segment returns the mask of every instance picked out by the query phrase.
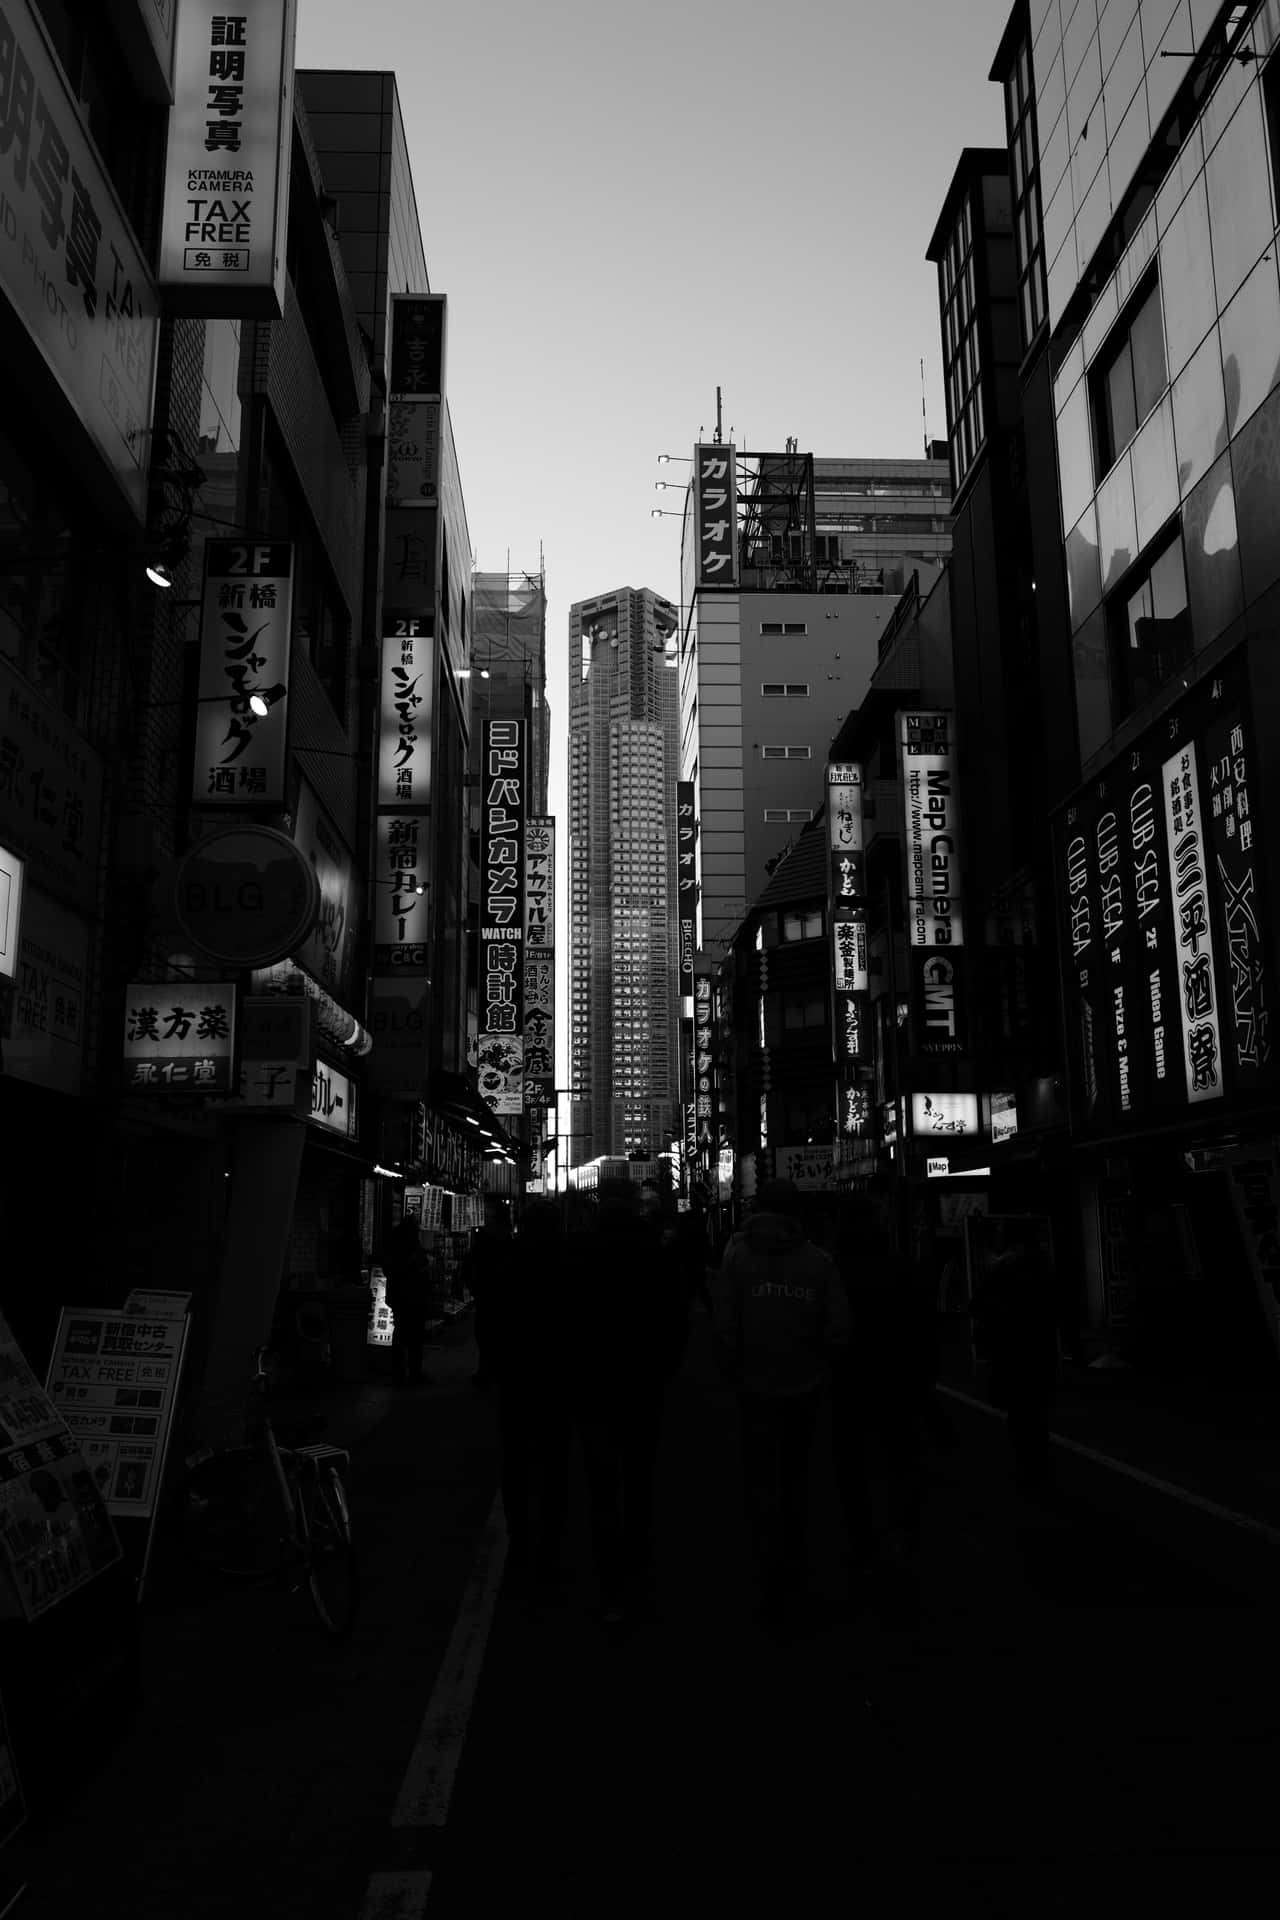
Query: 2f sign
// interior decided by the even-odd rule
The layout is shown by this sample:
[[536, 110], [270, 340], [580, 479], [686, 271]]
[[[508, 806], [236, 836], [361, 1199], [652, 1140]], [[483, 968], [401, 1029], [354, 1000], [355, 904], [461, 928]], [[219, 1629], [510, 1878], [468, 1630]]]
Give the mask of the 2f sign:
[[261, 545], [250, 547], [228, 544], [225, 553], [225, 564], [222, 570], [227, 576], [244, 577], [254, 577], [273, 576], [279, 572], [279, 546]]

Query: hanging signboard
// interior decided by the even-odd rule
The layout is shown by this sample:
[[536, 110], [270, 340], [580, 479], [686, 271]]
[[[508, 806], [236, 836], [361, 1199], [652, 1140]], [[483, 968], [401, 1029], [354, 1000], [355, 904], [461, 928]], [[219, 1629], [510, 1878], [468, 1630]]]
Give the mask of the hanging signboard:
[[1166, 1122], [1229, 1096], [1262, 1093], [1275, 1082], [1276, 1062], [1269, 1026], [1272, 1001], [1271, 928], [1264, 893], [1245, 663], [1240, 652], [1221, 664], [1062, 811], [1054, 830], [1059, 918], [1065, 955], [1066, 1029], [1075, 1124], [1092, 1130]]
[[294, 841], [278, 830], [249, 821], [217, 829], [194, 844], [180, 863], [174, 881], [173, 909], [180, 928], [202, 953], [219, 964], [242, 967], [264, 967], [284, 958], [305, 942], [315, 925], [321, 902], [316, 868]]
[[198, 697], [192, 799], [203, 807], [246, 805], [260, 808], [285, 807], [285, 775], [294, 552], [290, 542], [245, 543], [212, 539], [205, 544]]
[[700, 587], [737, 587], [738, 575], [736, 456], [732, 444], [702, 444], [695, 446], [695, 534], [697, 554], [698, 583]]
[[295, 948], [293, 956], [315, 980], [340, 999], [348, 997], [352, 989], [357, 930], [355, 908], [355, 873], [353, 857], [308, 781], [301, 779], [294, 823], [294, 844], [315, 871], [318, 899], [316, 919], [312, 932]]
[[847, 906], [864, 899], [863, 767], [853, 763], [827, 763], [826, 784], [830, 858], [829, 892], [833, 900]]
[[1016, 1096], [1011, 1092], [992, 1092], [990, 1104], [990, 1136], [993, 1146], [1015, 1137], [1018, 1131]]
[[523, 883], [525, 828], [525, 749], [523, 720], [491, 718], [485, 721], [481, 786], [481, 868], [478, 1087], [487, 1104], [499, 1115], [521, 1113], [523, 1106]]
[[904, 835], [908, 929], [912, 947], [959, 947], [963, 942], [960, 848], [953, 717], [949, 712], [899, 713], [899, 738], [904, 796]]
[[435, 504], [438, 497], [440, 454], [441, 403], [439, 399], [422, 399], [399, 396], [388, 402], [386, 452], [386, 504], [391, 507]]
[[692, 781], [679, 781], [677, 785], [677, 894], [679, 949], [678, 992], [683, 1000], [693, 995], [694, 959], [697, 945], [696, 924], [697, 899], [696, 851], [698, 834], [696, 815], [695, 786]]
[[169, 117], [158, 275], [170, 311], [207, 317], [280, 318], [284, 313], [285, 252], [292, 150], [296, 0], [257, 0], [232, 12], [223, 0], [182, 0], [177, 16], [172, 65], [173, 104]]
[[404, 978], [428, 974], [428, 913], [427, 890], [430, 816], [424, 813], [405, 814], [384, 812], [376, 816], [374, 876], [374, 960], [376, 971]]
[[104, 763], [53, 705], [36, 695], [0, 655], [0, 828], [0, 840], [25, 862], [24, 886], [50, 894], [85, 913], [96, 915]]
[[446, 338], [447, 297], [442, 295], [393, 293], [391, 299], [390, 397], [395, 400], [439, 399], [443, 397]]
[[523, 1051], [524, 1097], [526, 1107], [546, 1107], [554, 1101], [555, 1063], [555, 821], [547, 816], [531, 816], [527, 822], [525, 872]]
[[241, 1056], [239, 1074], [239, 1097], [247, 1106], [275, 1113], [295, 1114], [306, 1090], [312, 1059], [312, 1002], [305, 996], [246, 995], [241, 1008]]
[[868, 938], [864, 901], [863, 768], [857, 763], [828, 763], [826, 769], [827, 836], [828, 846], [827, 899], [830, 934], [834, 1054], [841, 1101], [840, 1127], [845, 1131], [851, 1103], [861, 1109], [857, 1064], [869, 1058], [871, 1050]]
[[383, 807], [425, 807], [430, 803], [431, 739], [433, 720], [432, 676], [434, 669], [433, 620], [429, 617], [395, 619], [388, 623], [381, 645], [378, 769], [378, 806]]
[[917, 1137], [949, 1137], [975, 1135], [980, 1131], [977, 1095], [970, 1093], [939, 1092], [935, 1093], [912, 1093], [911, 1100], [912, 1132]]
[[24, 861], [16, 854], [0, 843], [0, 981], [15, 979], [18, 974], [24, 870]]
[[73, 1435], [30, 1367], [0, 1313], [0, 1547], [27, 1620], [38, 1618], [121, 1558], [121, 1547], [99, 1488]]
[[932, 1056], [962, 1054], [967, 1048], [967, 1035], [963, 949], [910, 948], [909, 963], [911, 976], [915, 1050], [920, 1054]]
[[350, 1077], [318, 1058], [312, 1071], [310, 1119], [316, 1126], [345, 1138], [355, 1140], [358, 1130], [358, 1086]]
[[236, 985], [232, 982], [129, 983], [125, 991], [125, 1021], [123, 1051], [126, 1091], [185, 1091], [223, 1094], [233, 1090], [236, 1025]]
[[83, 127], [83, 118], [31, 0], [5, 0], [0, 15], [0, 291], [66, 397], [72, 414], [89, 434], [140, 523], [146, 515], [149, 441], [159, 324], [157, 291], [121, 203]]

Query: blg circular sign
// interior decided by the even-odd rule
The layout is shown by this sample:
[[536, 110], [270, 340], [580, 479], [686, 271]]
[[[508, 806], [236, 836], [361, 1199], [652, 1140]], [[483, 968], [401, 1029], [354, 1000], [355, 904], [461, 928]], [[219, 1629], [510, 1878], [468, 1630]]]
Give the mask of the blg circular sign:
[[174, 904], [177, 921], [190, 940], [213, 961], [246, 968], [269, 965], [290, 955], [312, 932], [319, 913], [320, 889], [314, 866], [289, 837], [274, 828], [247, 823], [217, 830], [192, 848], [182, 860], [175, 879]]

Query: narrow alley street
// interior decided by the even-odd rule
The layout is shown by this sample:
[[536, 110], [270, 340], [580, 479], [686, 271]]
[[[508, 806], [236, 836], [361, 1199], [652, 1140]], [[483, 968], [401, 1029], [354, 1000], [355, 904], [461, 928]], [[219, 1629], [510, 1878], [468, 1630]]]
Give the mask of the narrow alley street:
[[1093, 1465], [1060, 1450], [1063, 1508], [1051, 1518], [1016, 1514], [1009, 1494], [1002, 1423], [954, 1399], [958, 1446], [931, 1456], [920, 1617], [910, 1626], [885, 1609], [874, 1586], [852, 1607], [823, 1429], [814, 1466], [814, 1598], [808, 1621], [784, 1642], [756, 1627], [744, 1567], [732, 1401], [717, 1382], [701, 1318], [670, 1402], [660, 1472], [660, 1619], [612, 1636], [596, 1623], [580, 1488], [571, 1513], [571, 1571], [562, 1606], [533, 1619], [498, 1584], [503, 1559], [492, 1400], [470, 1387], [474, 1350], [461, 1332], [432, 1356], [435, 1385], [416, 1396], [362, 1388], [385, 1407], [354, 1455], [365, 1603], [351, 1644], [326, 1644], [296, 1596], [200, 1594], [148, 1609], [145, 1699], [114, 1760], [58, 1818], [19, 1838], [4, 1864], [30, 1881], [21, 1917], [301, 1915], [313, 1920], [447, 1920], [533, 1901], [572, 1916], [640, 1913], [712, 1899], [746, 1914], [864, 1895], [878, 1912], [904, 1911], [931, 1893], [965, 1914], [1118, 1911], [1136, 1897], [1236, 1910], [1278, 1851], [1270, 1805], [1280, 1731], [1275, 1653], [1252, 1559], [1184, 1557], [1174, 1527], [1145, 1528], [1141, 1487], [1121, 1511]]

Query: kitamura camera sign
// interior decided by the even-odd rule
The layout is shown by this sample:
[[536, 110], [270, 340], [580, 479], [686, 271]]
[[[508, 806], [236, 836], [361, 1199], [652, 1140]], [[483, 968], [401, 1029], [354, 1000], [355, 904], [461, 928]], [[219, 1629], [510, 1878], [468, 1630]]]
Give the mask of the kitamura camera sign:
[[1054, 824], [1057, 906], [1065, 957], [1065, 1013], [1074, 1125], [1090, 1131], [1173, 1121], [1181, 1116], [1212, 1113], [1225, 1098], [1259, 1096], [1275, 1085], [1277, 1063], [1270, 1024], [1275, 992], [1269, 915], [1261, 862], [1260, 795], [1245, 658], [1239, 651], [1196, 685], [1178, 705], [1070, 802]]
[[296, 0], [242, 0], [238, 8], [224, 0], [183, 0], [178, 12], [173, 59], [173, 107], [170, 111], [161, 233], [159, 280], [171, 311], [209, 317], [279, 318], [284, 310], [285, 252], [293, 126], [293, 89]]

